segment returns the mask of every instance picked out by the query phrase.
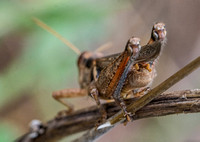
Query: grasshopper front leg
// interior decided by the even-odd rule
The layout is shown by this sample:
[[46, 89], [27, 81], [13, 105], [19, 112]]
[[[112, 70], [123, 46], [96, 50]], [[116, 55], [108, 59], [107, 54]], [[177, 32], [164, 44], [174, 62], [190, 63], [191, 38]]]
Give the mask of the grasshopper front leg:
[[105, 122], [107, 118], [107, 114], [105, 109], [104, 108], [101, 104], [100, 102], [98, 89], [97, 89], [94, 81], [90, 84], [89, 88], [89, 92], [92, 97], [95, 101], [99, 109], [99, 111], [101, 115], [100, 121], [99, 119], [96, 124], [96, 129], [100, 124]]
[[127, 46], [128, 56], [131, 56], [127, 59], [129, 59], [123, 72], [118, 83], [113, 95], [113, 99], [114, 98], [116, 103], [121, 107], [124, 113], [124, 117], [125, 116], [127, 121], [131, 121], [132, 119], [132, 114], [128, 112], [127, 111], [127, 110], [124, 100], [123, 100], [121, 91], [123, 87], [125, 81], [127, 77], [127, 75], [131, 66], [133, 66], [135, 61], [138, 56], [139, 52], [141, 48], [139, 44], [140, 42], [141, 41], [137, 38], [131, 38], [128, 43]]

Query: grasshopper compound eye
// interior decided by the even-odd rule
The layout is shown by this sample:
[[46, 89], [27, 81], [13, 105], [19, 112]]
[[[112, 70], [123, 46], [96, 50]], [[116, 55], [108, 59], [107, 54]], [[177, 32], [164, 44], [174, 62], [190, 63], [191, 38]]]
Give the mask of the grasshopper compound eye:
[[83, 66], [89, 68], [90, 68], [92, 64], [92, 58], [93, 54], [91, 52], [85, 51], [87, 52], [84, 52], [79, 56], [78, 61], [78, 66]]
[[164, 40], [166, 36], [167, 32], [166, 31], [165, 24], [160, 22], [155, 24], [154, 24], [152, 32], [152, 35], [155, 40]]

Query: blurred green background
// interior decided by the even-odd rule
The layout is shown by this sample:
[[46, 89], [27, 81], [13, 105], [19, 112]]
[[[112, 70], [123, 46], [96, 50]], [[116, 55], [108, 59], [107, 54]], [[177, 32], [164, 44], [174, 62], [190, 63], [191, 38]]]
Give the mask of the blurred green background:
[[[200, 17], [199, 13], [200, 1], [194, 0], [171, 0], [165, 1], [160, 0], [138, 1], [140, 0], [126, 1], [115, 0], [107, 1], [87, 0], [83, 1], [79, 0], [74, 1], [66, 0], [46, 0], [40, 1], [26, 0], [2, 0], [0, 3], [0, 99], [0, 142], [12, 141], [27, 131], [29, 122], [33, 119], [39, 119], [44, 122], [54, 117], [58, 111], [66, 108], [54, 100], [51, 95], [52, 91], [67, 88], [79, 88], [78, 84], [77, 55], [56, 38], [36, 25], [31, 18], [36, 17], [43, 21], [69, 40], [74, 44], [82, 51], [88, 50], [93, 51], [104, 43], [112, 42], [113, 46], [109, 49], [103, 52], [106, 55], [122, 51], [128, 38], [132, 36], [137, 36], [141, 38], [144, 45], [149, 39], [152, 26], [155, 22], [160, 21], [166, 23], [168, 34], [168, 40], [162, 55], [159, 60], [157, 67], [158, 75], [154, 82], [153, 86], [158, 84], [200, 54]], [[115, 128], [97, 141], [109, 142], [114, 141], [119, 142], [123, 141], [152, 142], [164, 142], [173, 141], [180, 142], [184, 141], [191, 142], [195, 142], [200, 141], [200, 122], [200, 114], [183, 114], [164, 117], [141, 120], [129, 124], [125, 127], [120, 125]], [[200, 88], [199, 69], [169, 90], [176, 90]], [[94, 102], [88, 97], [79, 99], [71, 99], [70, 101], [75, 104], [76, 109], [82, 108], [88, 105], [94, 105]], [[62, 141], [69, 141], [68, 138]]]

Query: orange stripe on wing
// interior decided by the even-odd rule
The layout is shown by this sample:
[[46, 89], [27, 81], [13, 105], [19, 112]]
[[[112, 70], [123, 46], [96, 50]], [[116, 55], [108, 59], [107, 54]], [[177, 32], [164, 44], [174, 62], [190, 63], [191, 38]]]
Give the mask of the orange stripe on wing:
[[108, 96], [106, 97], [110, 97], [113, 93], [113, 92], [117, 85], [119, 81], [119, 79], [120, 79], [123, 72], [130, 57], [128, 55], [128, 58], [126, 54], [125, 56], [122, 60], [122, 61], [119, 66], [114, 76], [109, 85], [106, 93]]

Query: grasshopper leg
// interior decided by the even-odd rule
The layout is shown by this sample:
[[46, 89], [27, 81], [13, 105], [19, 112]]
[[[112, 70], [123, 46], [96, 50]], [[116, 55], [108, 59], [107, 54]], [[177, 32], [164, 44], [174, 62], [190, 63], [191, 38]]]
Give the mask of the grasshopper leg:
[[60, 102], [60, 103], [64, 105], [69, 109], [65, 112], [68, 114], [72, 112], [73, 110], [73, 105], [72, 105], [68, 103], [63, 101], [62, 99], [64, 98], [68, 98], [81, 97], [86, 96], [88, 95], [86, 90], [84, 89], [62, 89], [64, 90], [54, 91], [52, 94], [53, 98]]
[[149, 63], [144, 63], [140, 65], [142, 65], [142, 67], [143, 67], [149, 71], [150, 73], [152, 70], [152, 69]]
[[95, 101], [99, 109], [100, 115], [101, 113], [101, 117], [100, 120], [98, 120], [96, 124], [96, 128], [101, 124], [105, 122], [107, 118], [107, 114], [106, 111], [102, 105], [101, 105], [99, 97], [99, 93], [98, 90], [94, 84], [94, 82], [92, 82], [90, 86], [90, 94]]
[[150, 87], [146, 87], [144, 88], [139, 90], [135, 92], [134, 90], [133, 92], [133, 96], [136, 97], [141, 97], [145, 94], [149, 92], [151, 90]]
[[122, 109], [124, 113], [124, 117], [125, 117], [127, 121], [132, 121], [133, 120], [132, 115], [133, 117], [132, 113], [128, 112], [127, 109], [126, 105], [121, 95], [114, 95], [113, 97], [115, 101]]

